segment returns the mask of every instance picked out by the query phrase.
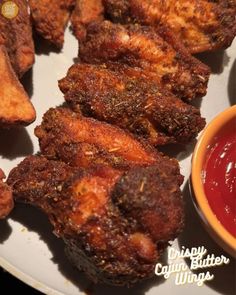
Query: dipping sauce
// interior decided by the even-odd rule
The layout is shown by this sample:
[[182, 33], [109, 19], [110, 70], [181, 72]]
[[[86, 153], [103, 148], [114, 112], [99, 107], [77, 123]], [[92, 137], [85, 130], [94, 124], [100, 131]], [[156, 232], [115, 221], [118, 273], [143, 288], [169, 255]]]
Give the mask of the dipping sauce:
[[207, 161], [205, 166], [204, 177], [204, 190], [210, 206], [217, 218], [225, 228], [229, 232], [236, 238], [236, 117], [222, 132], [215, 140], [214, 145], [210, 147]]

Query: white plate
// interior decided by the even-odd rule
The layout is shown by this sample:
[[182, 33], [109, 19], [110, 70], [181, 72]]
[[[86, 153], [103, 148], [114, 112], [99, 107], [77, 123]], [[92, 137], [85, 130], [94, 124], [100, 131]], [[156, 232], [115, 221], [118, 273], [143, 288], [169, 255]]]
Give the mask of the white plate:
[[[234, 284], [235, 266], [232, 261], [229, 265], [210, 269], [215, 275], [214, 280], [200, 288], [195, 285], [176, 286], [173, 279], [164, 280], [157, 277], [150, 281], [142, 283], [131, 289], [103, 286], [99, 285], [95, 287], [87, 280], [83, 274], [73, 269], [65, 257], [63, 250], [63, 243], [52, 234], [52, 230], [46, 217], [40, 212], [32, 208], [27, 208], [23, 206], [17, 206], [9, 219], [0, 223], [0, 265], [26, 283], [47, 294], [64, 294], [69, 295], [82, 294], [88, 291], [93, 294], [150, 294], [175, 294], [188, 295], [192, 292], [198, 294], [201, 289], [201, 294], [209, 295], [214, 294], [235, 294]], [[37, 111], [37, 121], [26, 129], [15, 131], [0, 131], [0, 166], [7, 173], [27, 155], [38, 152], [38, 142], [33, 133], [35, 126], [39, 124], [44, 113], [49, 108], [63, 103], [63, 97], [57, 86], [57, 80], [65, 76], [67, 70], [77, 55], [79, 44], [67, 29], [64, 50], [60, 53], [51, 52], [41, 43], [32, 72], [27, 74], [24, 80], [29, 92], [32, 92], [32, 101]], [[214, 71], [210, 78], [208, 94], [202, 101], [201, 106], [202, 115], [207, 118], [208, 122], [220, 112], [235, 102], [236, 96], [235, 90], [236, 80], [236, 42], [225, 52], [206, 54], [201, 57], [211, 65]], [[183, 150], [176, 148], [168, 152], [178, 157], [185, 180], [183, 187], [184, 194], [186, 201], [186, 227], [184, 233], [171, 246], [177, 248], [183, 246], [188, 247], [205, 246], [210, 253], [227, 255], [214, 243], [202, 227], [193, 207], [187, 184], [190, 171], [190, 163], [193, 144]]]

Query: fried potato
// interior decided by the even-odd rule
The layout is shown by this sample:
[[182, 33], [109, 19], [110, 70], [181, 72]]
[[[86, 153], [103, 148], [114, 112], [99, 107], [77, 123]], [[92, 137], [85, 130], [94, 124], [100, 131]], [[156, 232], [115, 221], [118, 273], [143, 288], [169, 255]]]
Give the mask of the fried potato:
[[[0, 45], [5, 45], [9, 55], [12, 66], [17, 75], [20, 77], [27, 71], [31, 68], [34, 62], [34, 45], [32, 35], [32, 29], [30, 21], [30, 16], [28, 12], [28, 5], [26, 0], [13, 0], [17, 5], [19, 9], [17, 16], [9, 20], [0, 13]], [[1, 9], [1, 3], [0, 6]]]
[[71, 9], [74, 3], [74, 0], [40, 0], [42, 1], [34, 0], [29, 0], [30, 7], [34, 26], [36, 30], [43, 38], [47, 40], [58, 48], [62, 48], [64, 41], [64, 31], [69, 19]]
[[36, 116], [35, 109], [30, 101], [28, 96], [23, 87], [20, 83], [12, 68], [5, 46], [0, 46], [0, 100], [0, 126], [27, 125], [34, 121]]

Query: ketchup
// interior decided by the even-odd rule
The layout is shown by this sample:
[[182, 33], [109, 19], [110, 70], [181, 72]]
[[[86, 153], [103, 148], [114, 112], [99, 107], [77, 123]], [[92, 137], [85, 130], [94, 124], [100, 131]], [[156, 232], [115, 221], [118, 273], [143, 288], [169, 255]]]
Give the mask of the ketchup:
[[210, 148], [208, 158], [206, 162], [204, 174], [205, 174], [204, 183], [204, 190], [210, 206], [217, 218], [225, 228], [229, 232], [236, 238], [236, 119], [234, 119], [215, 140], [215, 144]]

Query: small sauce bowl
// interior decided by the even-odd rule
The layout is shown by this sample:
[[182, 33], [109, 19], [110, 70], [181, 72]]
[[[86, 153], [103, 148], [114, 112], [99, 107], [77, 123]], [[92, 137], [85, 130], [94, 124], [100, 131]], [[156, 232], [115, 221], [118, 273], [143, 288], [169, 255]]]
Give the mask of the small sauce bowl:
[[236, 258], [236, 106], [232, 106], [221, 113], [214, 119], [210, 122], [203, 132], [195, 148], [192, 159], [191, 180], [191, 186], [194, 203], [197, 210], [208, 231], [217, 243], [226, 251]]

